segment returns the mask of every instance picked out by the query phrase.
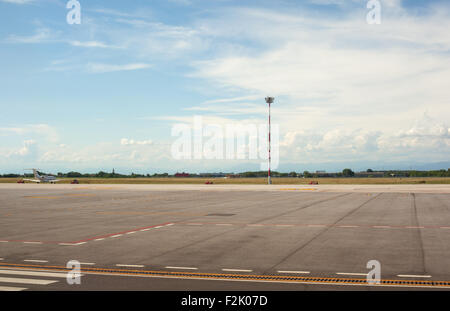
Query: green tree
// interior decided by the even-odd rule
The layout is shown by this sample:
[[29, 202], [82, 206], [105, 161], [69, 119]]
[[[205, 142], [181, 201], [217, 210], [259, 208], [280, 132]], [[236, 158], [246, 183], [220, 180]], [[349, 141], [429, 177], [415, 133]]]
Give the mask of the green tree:
[[351, 169], [347, 168], [343, 170], [342, 173], [344, 177], [353, 177], [355, 174]]

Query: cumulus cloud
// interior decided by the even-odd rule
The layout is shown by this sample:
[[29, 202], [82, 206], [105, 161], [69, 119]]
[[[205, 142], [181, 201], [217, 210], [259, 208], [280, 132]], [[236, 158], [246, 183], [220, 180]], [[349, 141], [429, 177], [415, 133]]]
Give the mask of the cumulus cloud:
[[152, 140], [145, 140], [141, 141], [130, 139], [124, 138], [122, 139], [121, 140], [121, 145], [149, 145], [153, 144]]
[[115, 64], [92, 63], [91, 63], [86, 67], [88, 67], [88, 71], [92, 73], [104, 73], [122, 71], [131, 71], [145, 69], [152, 67], [152, 65], [143, 63], [134, 63], [121, 65]]

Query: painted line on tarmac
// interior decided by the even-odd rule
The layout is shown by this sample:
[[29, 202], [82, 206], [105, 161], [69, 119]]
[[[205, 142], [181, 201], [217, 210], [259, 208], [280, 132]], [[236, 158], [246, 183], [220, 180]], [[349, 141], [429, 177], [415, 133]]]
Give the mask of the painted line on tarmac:
[[194, 267], [183, 267], [169, 266], [164, 267], [168, 269], [173, 269], [188, 270], [198, 270], [198, 268]]
[[24, 262], [39, 263], [48, 263], [48, 261], [46, 260], [23, 260]]
[[[339, 285], [391, 287], [424, 288], [432, 288], [437, 289], [450, 288], [450, 281], [412, 280], [397, 279], [397, 280], [380, 279], [380, 284], [372, 285], [368, 284], [366, 278], [362, 279], [352, 278], [335, 278], [302, 276], [263, 275], [243, 274], [229, 274], [171, 271], [156, 271], [142, 270], [120, 269], [100, 268], [82, 267], [80, 271], [84, 274], [96, 274], [111, 275], [134, 276], [164, 278], [187, 279], [201, 279], [225, 281], [269, 282], [282, 283], [291, 283], [317, 285]], [[70, 272], [70, 270], [63, 266], [53, 266], [33, 265], [0, 263], [0, 267], [5, 267], [17, 269], [55, 271]]]
[[276, 272], [280, 273], [293, 274], [310, 274], [310, 272], [308, 271], [286, 271], [280, 270]]
[[181, 225], [200, 226], [205, 225], [228, 226], [237, 226], [260, 227], [302, 227], [321, 228], [325, 227], [336, 228], [348, 228], [377, 229], [450, 229], [450, 227], [442, 226], [399, 226], [377, 225], [355, 225], [347, 224], [349, 225], [329, 224], [261, 224], [239, 223], [226, 223], [228, 224], [209, 222], [200, 223], [180, 222], [175, 223]]
[[145, 266], [143, 265], [138, 265], [122, 264], [116, 264], [117, 267], [125, 267], [138, 268], [142, 268]]
[[222, 269], [222, 271], [231, 272], [251, 272], [254, 270], [239, 269], [224, 269], [226, 268]]
[[411, 278], [430, 278], [433, 276], [429, 275], [397, 275], [398, 277]]
[[350, 273], [344, 272], [338, 272], [335, 274], [340, 275], [356, 276], [366, 276], [369, 274], [367, 273], [356, 273], [348, 272]]

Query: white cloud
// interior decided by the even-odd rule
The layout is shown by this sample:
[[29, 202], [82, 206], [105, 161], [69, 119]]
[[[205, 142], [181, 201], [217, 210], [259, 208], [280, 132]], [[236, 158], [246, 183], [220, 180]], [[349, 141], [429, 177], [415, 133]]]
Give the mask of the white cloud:
[[151, 145], [153, 144], [152, 140], [145, 140], [141, 141], [130, 139], [124, 138], [122, 139], [121, 140], [121, 145]]
[[26, 36], [10, 35], [7, 39], [8, 42], [15, 43], [22, 43], [29, 44], [46, 42], [50, 39], [52, 38], [52, 32], [47, 28], [38, 28], [33, 36]]
[[73, 46], [79, 47], [94, 48], [120, 48], [120, 47], [109, 45], [99, 41], [80, 41], [74, 40], [76, 41], [69, 41], [69, 44]]
[[151, 64], [139, 63], [134, 63], [121, 65], [113, 64], [93, 63], [89, 63], [88, 66], [88, 71], [92, 73], [104, 73], [120, 71], [131, 71], [145, 69], [152, 67], [152, 65]]
[[34, 2], [34, 0], [0, 0], [0, 2], [3, 2], [17, 4], [28, 4]]

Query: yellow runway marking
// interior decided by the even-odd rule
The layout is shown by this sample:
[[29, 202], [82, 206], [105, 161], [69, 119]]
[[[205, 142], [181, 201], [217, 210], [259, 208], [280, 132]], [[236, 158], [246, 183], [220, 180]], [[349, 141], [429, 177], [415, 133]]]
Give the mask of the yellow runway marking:
[[[182, 272], [143, 270], [131, 270], [108, 268], [88, 268], [82, 267], [81, 272], [85, 274], [125, 275], [134, 276], [160, 277], [179, 278], [207, 279], [214, 280], [226, 280], [264, 282], [286, 282], [310, 284], [345, 285], [355, 285], [370, 286], [366, 279], [346, 278], [338, 278], [290, 276], [270, 275], [238, 274], [210, 273], [188, 272]], [[450, 288], [450, 281], [407, 280], [394, 280], [382, 279], [380, 285], [372, 285], [376, 286], [417, 287], [438, 288]], [[23, 269], [58, 271], [69, 271], [66, 267], [60, 266], [53, 266], [33, 265], [19, 264], [1, 263], [0, 266], [5, 266]]]

